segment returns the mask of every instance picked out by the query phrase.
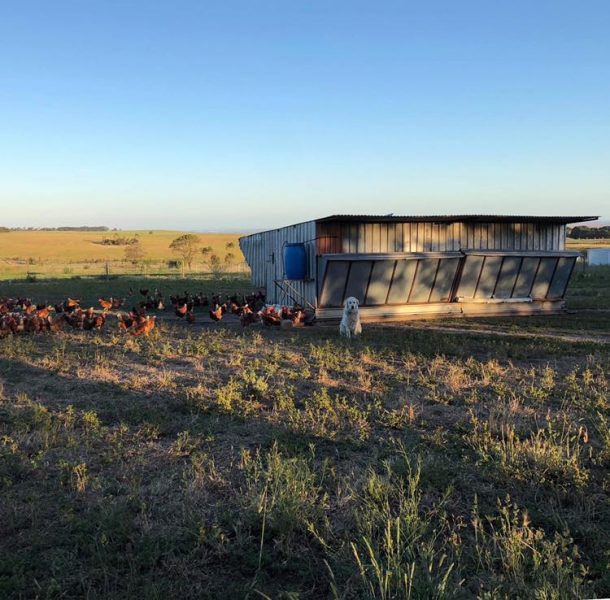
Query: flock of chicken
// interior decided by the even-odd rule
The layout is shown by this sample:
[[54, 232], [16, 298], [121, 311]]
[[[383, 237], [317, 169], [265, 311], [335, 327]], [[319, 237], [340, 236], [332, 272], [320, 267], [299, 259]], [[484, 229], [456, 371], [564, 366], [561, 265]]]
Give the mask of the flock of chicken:
[[[70, 298], [53, 306], [33, 303], [30, 298], [0, 298], [0, 338], [11, 334], [61, 331], [66, 325], [75, 329], [90, 331], [103, 329], [110, 311], [116, 311], [119, 330], [135, 336], [147, 335], [155, 328], [156, 316], [148, 314], [149, 311], [165, 311], [164, 297], [156, 290], [151, 294], [148, 289], [139, 289], [142, 299], [128, 312], [119, 312], [126, 300], [121, 298], [99, 298], [101, 311], [90, 308], [83, 309], [79, 300]], [[292, 307], [265, 304], [265, 295], [260, 292], [244, 296], [233, 295], [226, 297], [216, 294], [210, 297], [200, 294], [185, 293], [169, 296], [175, 315], [192, 325], [206, 313], [195, 313], [196, 306], [206, 309], [211, 320], [218, 323], [228, 313], [238, 317], [243, 328], [259, 322], [266, 326], [289, 327], [300, 327], [313, 324], [315, 319], [313, 312], [296, 304]], [[130, 297], [136, 293], [130, 290]]]
[[[313, 311], [307, 310], [296, 304], [292, 307], [265, 304], [266, 297], [262, 292], [246, 295], [233, 295], [225, 297], [219, 294], [214, 294], [210, 297], [201, 293], [195, 294], [185, 293], [170, 296], [170, 301], [175, 315], [191, 324], [195, 323], [198, 318], [195, 312], [195, 308], [200, 307], [207, 310], [208, 315], [213, 322], [220, 322], [227, 313], [237, 316], [243, 328], [261, 321], [266, 326], [292, 326], [297, 327], [313, 324], [314, 320]], [[164, 310], [165, 306], [163, 297], [157, 289], [151, 295], [148, 289], [138, 290], [145, 298], [128, 314], [132, 318], [148, 310]]]
[[49, 331], [59, 331], [67, 325], [73, 328], [89, 331], [102, 329], [106, 321], [106, 314], [94, 311], [93, 307], [83, 310], [78, 300], [69, 298], [53, 307], [46, 304], [34, 304], [30, 298], [0, 298], [0, 338], [10, 334], [27, 333], [35, 333]]

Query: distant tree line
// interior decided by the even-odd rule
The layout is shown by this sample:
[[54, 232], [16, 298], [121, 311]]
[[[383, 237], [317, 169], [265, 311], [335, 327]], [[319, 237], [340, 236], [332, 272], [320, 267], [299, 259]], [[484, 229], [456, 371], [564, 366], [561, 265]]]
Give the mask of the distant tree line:
[[102, 232], [109, 231], [109, 228], [105, 226], [82, 226], [74, 227], [62, 226], [64, 227], [50, 228], [41, 228], [41, 230], [46, 231], [73, 231], [96, 232]]
[[61, 227], [18, 227], [12, 228], [4, 227], [0, 227], [0, 232], [15, 231], [72, 231], [95, 232], [105, 232], [110, 231], [110, 228], [106, 226], [63, 226]]
[[583, 226], [577, 226], [572, 228], [567, 228], [567, 237], [574, 239], [606, 239], [610, 238], [610, 226], [595, 227]]

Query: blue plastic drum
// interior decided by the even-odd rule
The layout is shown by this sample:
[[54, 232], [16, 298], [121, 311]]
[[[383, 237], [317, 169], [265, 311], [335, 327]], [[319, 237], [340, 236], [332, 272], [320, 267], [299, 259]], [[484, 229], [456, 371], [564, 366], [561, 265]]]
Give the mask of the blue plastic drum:
[[289, 243], [284, 245], [283, 252], [283, 256], [285, 275], [286, 279], [291, 280], [302, 280], [306, 278], [307, 274], [307, 259], [305, 247], [304, 243]]

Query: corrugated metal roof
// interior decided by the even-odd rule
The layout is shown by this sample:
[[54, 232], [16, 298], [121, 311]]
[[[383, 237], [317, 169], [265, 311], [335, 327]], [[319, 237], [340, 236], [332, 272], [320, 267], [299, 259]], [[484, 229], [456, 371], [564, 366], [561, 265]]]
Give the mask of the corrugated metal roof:
[[461, 215], [369, 215], [337, 214], [324, 217], [268, 230], [263, 230], [242, 238], [249, 237], [270, 231], [277, 231], [289, 227], [296, 227], [305, 223], [318, 222], [359, 222], [363, 223], [382, 222], [417, 222], [440, 223], [531, 223], [567, 224], [598, 220], [600, 216], [555, 216], [533, 215], [483, 215], [479, 214]]
[[531, 222], [565, 224], [597, 220], [599, 216], [549, 216], [539, 215], [535, 216], [529, 215], [482, 215], [478, 214], [464, 215], [430, 215], [422, 216], [396, 215], [392, 214], [386, 215], [344, 215], [338, 214], [316, 219], [317, 222], [339, 221], [348, 222], [424, 222], [443, 223], [466, 222], [480, 223]]

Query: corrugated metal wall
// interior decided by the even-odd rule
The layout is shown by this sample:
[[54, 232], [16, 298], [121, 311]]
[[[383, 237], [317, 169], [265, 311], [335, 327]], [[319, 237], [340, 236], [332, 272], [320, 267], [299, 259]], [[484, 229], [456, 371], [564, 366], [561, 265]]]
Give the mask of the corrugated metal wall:
[[464, 249], [562, 251], [565, 247], [565, 225], [537, 223], [424, 223], [400, 222], [378, 223], [324, 222], [318, 224], [318, 254], [347, 253], [456, 251]]
[[330, 255], [321, 257], [319, 271], [321, 277], [319, 299], [319, 307], [340, 307], [349, 296], [357, 297], [361, 306], [396, 305], [441, 302], [448, 302], [452, 300], [452, 292], [457, 272], [463, 258], [462, 252], [444, 252], [442, 253], [406, 254], [378, 254], [362, 255], [358, 254]]
[[252, 271], [252, 284], [266, 290], [268, 302], [290, 304], [294, 301], [282, 293], [275, 283], [276, 280], [282, 280], [284, 276], [283, 253], [283, 247], [285, 243], [305, 243], [308, 262], [308, 280], [289, 282], [294, 291], [294, 295], [302, 296], [304, 300], [315, 306], [316, 302], [316, 245], [315, 241], [316, 233], [316, 225], [315, 221], [311, 221], [274, 230], [263, 232], [240, 238], [240, 247]]
[[514, 301], [559, 301], [563, 299], [578, 253], [537, 251], [537, 252], [473, 250], [465, 252], [451, 252], [367, 254], [332, 254], [319, 257], [319, 271], [320, 279], [319, 306], [324, 309], [341, 307], [347, 297], [355, 296], [363, 307], [461, 302]]

